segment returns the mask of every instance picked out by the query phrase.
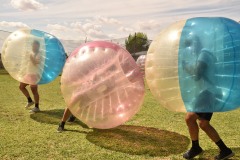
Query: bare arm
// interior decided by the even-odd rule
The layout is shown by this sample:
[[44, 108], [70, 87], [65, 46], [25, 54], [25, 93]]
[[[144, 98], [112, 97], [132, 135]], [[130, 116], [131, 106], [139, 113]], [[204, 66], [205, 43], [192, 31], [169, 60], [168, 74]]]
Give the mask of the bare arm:
[[33, 64], [35, 64], [35, 60], [33, 56], [34, 55], [30, 55], [30, 59]]
[[30, 55], [30, 59], [32, 63], [36, 65], [39, 64], [40, 64], [40, 58], [35, 57], [32, 55]]
[[195, 75], [195, 66], [188, 63], [184, 61], [182, 61], [182, 66], [184, 71], [191, 75]]

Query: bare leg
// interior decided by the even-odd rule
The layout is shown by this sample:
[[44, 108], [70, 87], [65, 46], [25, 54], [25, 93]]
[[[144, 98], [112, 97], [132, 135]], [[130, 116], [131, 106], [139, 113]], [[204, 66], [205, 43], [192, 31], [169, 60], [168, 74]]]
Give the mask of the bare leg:
[[200, 147], [198, 139], [199, 139], [199, 127], [197, 123], [197, 119], [200, 117], [195, 113], [190, 112], [186, 114], [185, 120], [188, 127], [189, 133], [192, 141], [192, 145], [191, 149], [187, 151], [187, 152], [183, 154], [183, 157], [186, 159], [191, 159], [198, 155], [202, 152], [202, 148]]
[[189, 111], [186, 115], [185, 120], [188, 127], [189, 133], [192, 141], [195, 141], [199, 139], [199, 128], [197, 123], [198, 115], [194, 113], [190, 112]]
[[216, 130], [211, 126], [209, 121], [205, 120], [199, 120], [199, 125], [202, 130], [208, 135], [210, 139], [216, 143], [217, 142], [220, 140], [220, 137]]
[[31, 97], [30, 96], [28, 90], [26, 88], [28, 84], [27, 84], [20, 82], [19, 88], [21, 91], [26, 97], [27, 98]]
[[30, 87], [32, 92], [34, 96], [34, 100], [36, 104], [39, 104], [39, 100], [38, 87], [37, 85], [31, 85]]
[[62, 122], [66, 122], [69, 117], [70, 117], [71, 113], [69, 109], [67, 108], [66, 108], [63, 115], [62, 120]]
[[61, 122], [59, 125], [58, 129], [56, 130], [59, 132], [65, 131], [64, 130], [65, 123], [70, 116], [71, 114], [70, 110], [67, 108], [66, 108], [63, 115]]
[[234, 154], [231, 149], [227, 147], [223, 141], [221, 139], [219, 135], [215, 129], [210, 125], [209, 121], [205, 120], [199, 120], [199, 125], [202, 130], [208, 135], [211, 140], [215, 142], [215, 144], [219, 147], [220, 151], [220, 154], [215, 157], [215, 159], [224, 159], [229, 158], [233, 156], [234, 156]]

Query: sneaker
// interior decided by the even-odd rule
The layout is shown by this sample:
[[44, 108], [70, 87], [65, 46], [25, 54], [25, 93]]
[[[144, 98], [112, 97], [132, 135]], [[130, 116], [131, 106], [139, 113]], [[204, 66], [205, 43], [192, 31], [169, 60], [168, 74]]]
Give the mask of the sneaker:
[[59, 124], [59, 126], [57, 130], [57, 132], [59, 132], [60, 133], [64, 131], [64, 125]]
[[68, 118], [68, 122], [74, 122], [76, 118], [75, 116], [71, 115], [69, 119]]
[[197, 148], [192, 148], [185, 153], [183, 154], [183, 158], [187, 159], [191, 159], [195, 157], [204, 151], [201, 149], [203, 148], [199, 147]]
[[230, 158], [234, 156], [234, 154], [230, 148], [228, 148], [228, 149], [224, 151], [220, 151], [220, 154], [216, 156], [215, 155], [215, 160], [224, 160]]
[[33, 113], [40, 112], [40, 109], [36, 107], [34, 107], [31, 111], [30, 109], [30, 113]]
[[28, 102], [25, 107], [25, 109], [29, 109], [29, 107], [30, 107], [34, 104], [33, 100], [32, 102]]

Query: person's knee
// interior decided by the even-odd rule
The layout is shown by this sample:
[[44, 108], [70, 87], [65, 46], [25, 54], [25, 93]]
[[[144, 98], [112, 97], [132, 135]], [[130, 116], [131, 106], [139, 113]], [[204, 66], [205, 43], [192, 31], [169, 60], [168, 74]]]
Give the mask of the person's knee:
[[206, 131], [204, 130], [209, 130], [207, 129], [211, 126], [210, 125], [209, 121], [205, 120], [200, 120], [199, 122], [199, 126], [202, 130]]
[[193, 113], [189, 113], [185, 116], [185, 120], [187, 124], [195, 123], [197, 119], [197, 115]]
[[38, 94], [38, 90], [37, 86], [30, 86], [31, 90], [34, 95], [37, 95]]

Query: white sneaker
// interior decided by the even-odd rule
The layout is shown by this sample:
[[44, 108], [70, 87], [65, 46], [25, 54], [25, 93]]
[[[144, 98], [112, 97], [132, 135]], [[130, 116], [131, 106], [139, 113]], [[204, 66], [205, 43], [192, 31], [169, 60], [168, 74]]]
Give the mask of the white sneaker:
[[25, 105], [25, 109], [29, 109], [29, 107], [30, 107], [35, 103], [33, 102], [29, 102]]
[[40, 109], [36, 107], [34, 107], [31, 111], [30, 109], [30, 113], [33, 113], [40, 112]]

